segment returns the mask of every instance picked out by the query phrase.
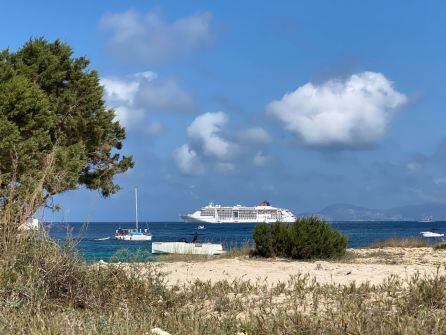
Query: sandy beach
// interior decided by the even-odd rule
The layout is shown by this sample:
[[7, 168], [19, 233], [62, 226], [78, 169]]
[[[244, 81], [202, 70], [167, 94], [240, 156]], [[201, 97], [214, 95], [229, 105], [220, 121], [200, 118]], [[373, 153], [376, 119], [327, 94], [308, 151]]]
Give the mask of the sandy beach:
[[404, 280], [418, 273], [422, 275], [432, 275], [439, 271], [445, 273], [446, 251], [442, 250], [435, 251], [431, 248], [386, 248], [384, 249], [349, 249], [347, 257], [343, 260], [335, 261], [310, 261], [268, 260], [250, 259], [246, 257], [192, 261], [184, 261], [162, 262], [159, 265], [160, 270], [166, 274], [166, 279], [170, 285], [191, 283], [197, 280], [216, 282], [220, 280], [234, 280], [265, 281], [269, 284], [275, 284], [279, 282], [285, 282], [292, 276], [299, 275], [308, 275], [321, 284], [348, 284], [352, 282], [361, 283], [379, 284], [391, 276], [397, 276]]

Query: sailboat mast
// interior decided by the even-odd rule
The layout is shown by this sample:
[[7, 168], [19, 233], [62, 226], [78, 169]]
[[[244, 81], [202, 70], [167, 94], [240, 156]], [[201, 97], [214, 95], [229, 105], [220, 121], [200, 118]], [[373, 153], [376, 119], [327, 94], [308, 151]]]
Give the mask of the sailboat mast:
[[137, 192], [137, 188], [135, 188], [135, 219], [136, 229], [138, 229], [138, 201]]

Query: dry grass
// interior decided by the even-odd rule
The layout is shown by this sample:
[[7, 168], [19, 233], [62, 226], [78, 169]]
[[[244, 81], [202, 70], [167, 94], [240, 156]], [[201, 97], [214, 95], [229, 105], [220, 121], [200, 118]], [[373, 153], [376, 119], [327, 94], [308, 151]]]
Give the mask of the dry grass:
[[429, 242], [424, 239], [417, 237], [402, 238], [400, 237], [392, 237], [382, 241], [376, 242], [369, 246], [369, 248], [375, 249], [379, 249], [392, 247], [411, 248], [428, 247], [432, 246]]
[[162, 275], [149, 263], [144, 266], [149, 270], [142, 272], [136, 263], [128, 263], [125, 267], [114, 264], [89, 266], [76, 252], [71, 243], [60, 247], [44, 236], [28, 236], [17, 240], [13, 253], [3, 252], [0, 265], [0, 334], [149, 334], [150, 328], [159, 327], [173, 334], [315, 334], [446, 334], [446, 277], [440, 274], [429, 277], [416, 276], [405, 280], [394, 277], [379, 285], [321, 285], [307, 276], [297, 275], [284, 282], [272, 286], [262, 282], [247, 282], [242, 280], [220, 281], [216, 283], [197, 281], [191, 285], [177, 286], [167, 286]]
[[446, 242], [440, 242], [442, 243], [435, 244], [433, 247], [434, 250], [445, 250], [446, 248]]

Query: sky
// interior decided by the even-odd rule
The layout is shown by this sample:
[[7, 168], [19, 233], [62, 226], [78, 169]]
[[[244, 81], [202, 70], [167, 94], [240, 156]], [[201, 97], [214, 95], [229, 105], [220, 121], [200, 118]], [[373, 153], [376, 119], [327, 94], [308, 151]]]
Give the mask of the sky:
[[344, 203], [383, 209], [395, 206], [446, 201], [446, 115], [444, 106], [446, 73], [446, 3], [439, 1], [167, 1], [41, 1], [0, 1], [0, 48], [15, 50], [30, 38], [43, 36], [49, 40], [60, 39], [70, 44], [76, 56], [87, 56], [91, 61], [90, 69], [98, 69], [104, 87], [107, 106], [115, 109], [117, 119], [126, 127], [127, 137], [123, 152], [134, 156], [135, 168], [115, 178], [122, 190], [110, 198], [104, 199], [95, 191], [80, 189], [67, 192], [54, 198], [63, 209], [58, 213], [45, 212], [46, 219], [73, 221], [126, 221], [134, 218], [134, 188], [138, 187], [140, 219], [148, 221], [177, 221], [179, 214], [193, 212], [208, 203], [255, 205], [266, 199], [276, 206], [291, 209], [295, 214], [317, 211], [331, 204]]

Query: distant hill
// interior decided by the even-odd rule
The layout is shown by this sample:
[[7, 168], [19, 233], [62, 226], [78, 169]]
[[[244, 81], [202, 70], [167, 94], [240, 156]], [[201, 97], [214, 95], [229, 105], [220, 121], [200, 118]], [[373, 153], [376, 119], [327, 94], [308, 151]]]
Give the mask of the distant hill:
[[373, 209], [347, 204], [334, 204], [327, 207], [316, 213], [305, 213], [305, 215], [316, 215], [330, 221], [418, 221], [430, 216], [436, 221], [446, 221], [446, 204], [440, 203], [423, 203], [425, 204], [414, 205], [410, 205], [381, 210], [379, 209]]

